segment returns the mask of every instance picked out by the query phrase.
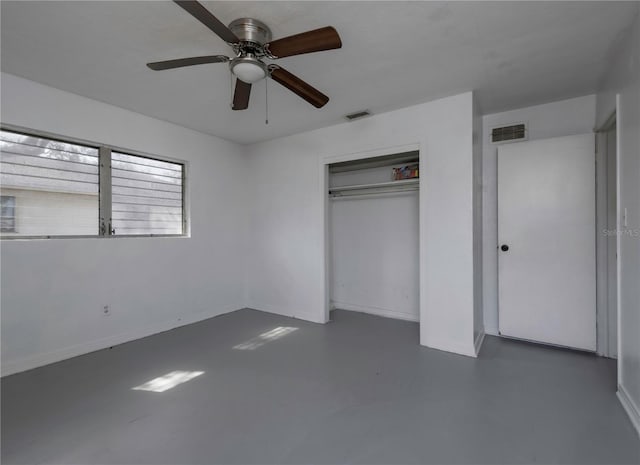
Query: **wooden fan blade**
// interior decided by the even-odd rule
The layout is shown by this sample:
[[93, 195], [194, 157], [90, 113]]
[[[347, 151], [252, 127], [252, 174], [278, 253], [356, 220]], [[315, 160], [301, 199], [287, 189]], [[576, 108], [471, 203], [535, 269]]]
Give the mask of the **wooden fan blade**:
[[240, 40], [229, 28], [220, 21], [202, 5], [198, 1], [188, 0], [175, 0], [173, 1], [181, 7], [206, 26], [226, 42], [231, 44], [238, 43]]
[[252, 84], [246, 83], [237, 78], [235, 88], [232, 109], [235, 110], [244, 110], [248, 108], [249, 101], [251, 90]]
[[156, 62], [148, 63], [147, 66], [151, 69], [156, 71], [176, 68], [196, 65], [212, 63], [228, 62], [229, 58], [223, 55], [216, 55], [212, 56], [193, 57]]
[[270, 74], [271, 78], [296, 94], [317, 108], [321, 108], [329, 101], [329, 97], [325, 95], [307, 83], [296, 76], [280, 67], [272, 69]]
[[313, 30], [279, 39], [270, 43], [265, 46], [274, 57], [279, 58], [321, 51], [341, 48], [342, 45], [341, 40], [336, 30], [332, 27], [328, 26], [323, 28]]

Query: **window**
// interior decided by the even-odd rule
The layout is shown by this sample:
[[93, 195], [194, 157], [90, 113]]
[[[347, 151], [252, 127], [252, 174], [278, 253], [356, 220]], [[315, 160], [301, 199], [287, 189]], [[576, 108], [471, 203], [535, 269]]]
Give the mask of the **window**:
[[2, 237], [100, 236], [127, 235], [182, 235], [184, 231], [183, 195], [184, 187], [184, 166], [179, 163], [163, 161], [149, 157], [112, 151], [109, 147], [87, 145], [0, 129], [0, 193], [2, 197], [2, 225], [0, 233]]
[[[98, 149], [91, 147], [5, 131], [0, 131], [0, 149], [1, 153], [0, 168], [0, 195], [13, 198], [14, 214], [13, 218], [14, 230], [12, 236], [93, 235], [98, 234], [99, 189], [98, 182], [98, 172], [99, 168]], [[2, 233], [8, 233], [3, 224]], [[15, 210], [15, 204], [19, 204], [19, 211]], [[3, 202], [3, 222], [5, 221]], [[17, 222], [19, 229], [15, 228]]]
[[183, 174], [182, 165], [136, 156], [121, 153], [113, 152], [111, 160], [112, 200], [112, 226], [118, 234], [182, 234], [183, 225], [183, 210], [182, 206]]
[[15, 196], [2, 195], [0, 198], [0, 232], [15, 232]]

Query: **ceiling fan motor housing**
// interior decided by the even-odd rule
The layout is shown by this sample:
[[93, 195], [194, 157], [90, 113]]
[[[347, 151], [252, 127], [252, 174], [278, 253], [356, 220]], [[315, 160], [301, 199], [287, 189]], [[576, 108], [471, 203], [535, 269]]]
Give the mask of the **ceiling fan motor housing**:
[[252, 18], [240, 18], [233, 21], [229, 24], [229, 29], [239, 38], [241, 42], [247, 42], [257, 44], [261, 46], [271, 41], [272, 37], [271, 31], [267, 25], [260, 21]]

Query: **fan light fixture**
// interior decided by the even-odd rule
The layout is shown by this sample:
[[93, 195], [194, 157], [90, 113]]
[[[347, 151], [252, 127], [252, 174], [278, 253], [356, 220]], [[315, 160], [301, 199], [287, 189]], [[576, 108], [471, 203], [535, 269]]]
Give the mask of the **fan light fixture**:
[[230, 65], [231, 72], [239, 79], [245, 83], [252, 84], [261, 80], [267, 76], [267, 68], [265, 64], [256, 58], [251, 56], [244, 56], [231, 60]]

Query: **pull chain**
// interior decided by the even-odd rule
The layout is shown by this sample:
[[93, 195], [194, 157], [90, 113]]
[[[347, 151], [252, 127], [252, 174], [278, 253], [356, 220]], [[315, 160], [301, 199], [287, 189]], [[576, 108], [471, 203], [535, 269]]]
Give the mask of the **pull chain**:
[[265, 80], [265, 124], [267, 125], [269, 124], [268, 115], [268, 84], [267, 84], [269, 76], [267, 76], [267, 77]]

